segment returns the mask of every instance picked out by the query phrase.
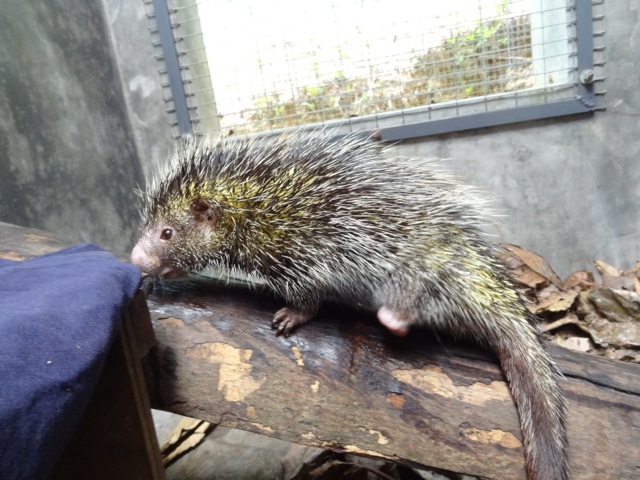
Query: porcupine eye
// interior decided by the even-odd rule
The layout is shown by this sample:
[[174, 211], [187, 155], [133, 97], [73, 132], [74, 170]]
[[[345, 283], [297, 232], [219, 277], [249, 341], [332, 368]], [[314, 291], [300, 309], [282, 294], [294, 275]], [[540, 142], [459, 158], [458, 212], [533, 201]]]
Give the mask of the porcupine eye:
[[162, 230], [160, 237], [163, 240], [169, 240], [172, 238], [173, 234], [173, 229], [169, 228], [166, 228]]

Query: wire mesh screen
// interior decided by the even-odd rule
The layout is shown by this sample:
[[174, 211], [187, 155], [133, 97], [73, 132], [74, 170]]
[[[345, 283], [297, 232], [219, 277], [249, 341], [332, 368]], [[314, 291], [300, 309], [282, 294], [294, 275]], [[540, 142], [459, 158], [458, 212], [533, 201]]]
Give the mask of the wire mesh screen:
[[[349, 129], [367, 129], [541, 103], [576, 96], [575, 34], [572, 2], [567, 0], [452, 0], [420, 3], [398, 0], [349, 0], [318, 2], [281, 0], [277, 3], [246, 0], [201, 0], [196, 9], [201, 31], [175, 21], [174, 32], [185, 76], [192, 65], [207, 65], [209, 71], [197, 73], [211, 80], [210, 87], [187, 88], [192, 114], [198, 117], [196, 130], [221, 129], [224, 134], [240, 134], [311, 125], [345, 126]], [[194, 7], [193, 0], [172, 0], [174, 19], [185, 9]], [[188, 40], [195, 36], [203, 43], [196, 50]]]
[[[144, 0], [146, 15], [149, 20], [149, 29], [153, 44], [157, 52], [156, 58], [160, 63], [159, 73], [167, 111], [172, 117], [171, 125], [181, 133], [202, 133], [208, 131], [216, 131], [220, 129], [217, 108], [198, 10], [198, 3], [194, 0], [174, 0], [170, 2], [159, 0]], [[170, 57], [175, 60], [175, 75], [172, 79]], [[158, 10], [164, 10], [168, 23], [163, 26], [162, 15]], [[180, 85], [177, 89], [175, 77], [178, 76]], [[166, 27], [164, 40], [163, 37], [163, 27]]]

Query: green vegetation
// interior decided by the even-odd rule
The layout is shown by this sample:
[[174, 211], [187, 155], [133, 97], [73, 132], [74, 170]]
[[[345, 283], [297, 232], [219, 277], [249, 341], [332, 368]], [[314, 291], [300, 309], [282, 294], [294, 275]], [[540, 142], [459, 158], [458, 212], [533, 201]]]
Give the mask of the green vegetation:
[[410, 66], [403, 71], [383, 72], [373, 67], [367, 77], [348, 78], [341, 72], [319, 84], [300, 87], [289, 99], [277, 93], [254, 99], [254, 107], [241, 113], [247, 124], [242, 131], [235, 129], [235, 133], [246, 133], [346, 118], [428, 105], [517, 90], [531, 86], [531, 28], [529, 15], [495, 20], [481, 23], [471, 30], [456, 33], [449, 38], [443, 39], [440, 45], [414, 55]]

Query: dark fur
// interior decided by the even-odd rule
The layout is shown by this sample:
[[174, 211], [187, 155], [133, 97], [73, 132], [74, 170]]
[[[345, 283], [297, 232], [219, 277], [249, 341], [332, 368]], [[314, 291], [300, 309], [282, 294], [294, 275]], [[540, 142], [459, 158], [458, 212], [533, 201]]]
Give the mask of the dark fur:
[[317, 136], [283, 136], [264, 144], [242, 140], [198, 142], [178, 150], [173, 165], [147, 194], [141, 238], [131, 258], [150, 274], [174, 276], [208, 267], [259, 277], [287, 301], [288, 307], [277, 313], [274, 322], [286, 333], [312, 316], [320, 302], [329, 298], [360, 306], [387, 313], [393, 332], [403, 333], [412, 325], [436, 327], [469, 338], [496, 351], [518, 406], [524, 441], [527, 470], [530, 480], [567, 480], [565, 405], [557, 380], [562, 377], [543, 345], [527, 311], [496, 253], [496, 247], [482, 235], [483, 202], [472, 190], [440, 172], [427, 160], [390, 157], [372, 142], [351, 137], [335, 142]]

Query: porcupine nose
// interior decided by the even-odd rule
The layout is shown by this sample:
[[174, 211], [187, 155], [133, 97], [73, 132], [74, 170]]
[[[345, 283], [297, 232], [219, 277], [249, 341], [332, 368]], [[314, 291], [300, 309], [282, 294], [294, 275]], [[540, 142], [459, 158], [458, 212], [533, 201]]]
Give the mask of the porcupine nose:
[[163, 265], [161, 259], [156, 255], [148, 253], [147, 249], [145, 249], [144, 240], [141, 240], [132, 250], [130, 259], [132, 264], [136, 265], [145, 273], [154, 277], [173, 278], [182, 276], [186, 273], [179, 268], [169, 265]]
[[131, 253], [131, 263], [137, 266], [145, 273], [152, 276], [157, 277], [165, 276], [166, 274], [170, 274], [170, 268], [162, 268], [161, 262], [157, 255], [149, 254], [143, 243], [143, 239], [134, 247]]
[[136, 244], [131, 253], [131, 258], [130, 256], [131, 263], [141, 268], [144, 272], [149, 273], [149, 258], [143, 247], [139, 244], [140, 243]]

